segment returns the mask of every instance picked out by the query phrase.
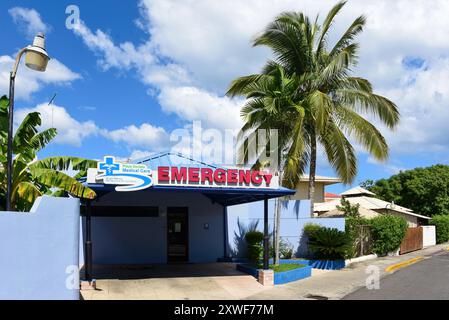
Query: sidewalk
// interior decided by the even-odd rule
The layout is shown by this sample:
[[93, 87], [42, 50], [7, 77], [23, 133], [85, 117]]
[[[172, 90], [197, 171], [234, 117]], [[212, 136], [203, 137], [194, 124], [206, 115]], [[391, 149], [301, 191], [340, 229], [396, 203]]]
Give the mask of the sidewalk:
[[366, 269], [369, 266], [378, 266], [381, 279], [390, 273], [384, 270], [389, 266], [398, 263], [406, 261], [413, 258], [420, 257], [426, 258], [441, 250], [445, 250], [448, 246], [447, 243], [434, 246], [421, 250], [409, 253], [404, 255], [391, 257], [384, 257], [362, 262], [355, 263], [341, 270], [330, 271], [324, 270], [314, 270], [312, 277], [299, 281], [283, 285], [275, 286], [247, 298], [250, 299], [258, 299], [262, 300], [279, 299], [309, 299], [308, 295], [321, 296], [330, 299], [340, 299], [361, 287], [365, 286], [367, 276]]

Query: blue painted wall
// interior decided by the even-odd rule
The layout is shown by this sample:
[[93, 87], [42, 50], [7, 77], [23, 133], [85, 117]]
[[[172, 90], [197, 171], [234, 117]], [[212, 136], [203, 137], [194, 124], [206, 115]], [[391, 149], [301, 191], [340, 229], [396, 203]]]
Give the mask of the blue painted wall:
[[30, 213], [16, 212], [0, 212], [0, 299], [79, 299], [78, 253], [79, 233], [79, 199], [57, 198], [43, 196], [36, 201]]
[[[295, 201], [284, 201], [281, 216], [281, 238], [290, 243], [294, 248], [295, 256], [300, 257], [308, 256], [307, 240], [303, 233], [303, 228], [306, 223], [313, 223], [332, 228], [336, 228], [343, 231], [345, 227], [344, 218], [311, 218], [310, 211], [310, 200], [297, 200]], [[257, 229], [263, 232], [263, 201], [228, 207], [228, 255], [235, 257], [244, 257], [246, 254], [245, 250], [246, 245], [242, 239], [242, 235], [238, 224], [246, 229], [249, 225], [257, 223]], [[273, 232], [275, 205], [275, 200], [269, 200], [269, 231]]]
[[[223, 209], [221, 205], [212, 203], [210, 199], [198, 193], [143, 192], [113, 192], [100, 197], [99, 201], [94, 201], [93, 205], [112, 205], [130, 206], [134, 205], [159, 206], [159, 217], [92, 217], [92, 237], [93, 259], [94, 264], [110, 265], [115, 264], [142, 264], [167, 263], [167, 244], [166, 213], [167, 207], [188, 207], [189, 225], [189, 261], [194, 263], [215, 262], [224, 256], [224, 225]], [[83, 257], [83, 243], [80, 243], [80, 256]], [[203, 224], [208, 224], [209, 228], [205, 229]], [[79, 263], [83, 264], [83, 258]]]

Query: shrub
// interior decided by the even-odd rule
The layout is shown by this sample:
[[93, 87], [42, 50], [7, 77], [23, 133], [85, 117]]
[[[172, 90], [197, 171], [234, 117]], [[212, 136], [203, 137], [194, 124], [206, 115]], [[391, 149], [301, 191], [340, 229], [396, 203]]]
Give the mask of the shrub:
[[372, 245], [373, 252], [379, 255], [385, 255], [390, 252], [396, 251], [400, 246], [402, 241], [405, 236], [407, 228], [408, 228], [406, 220], [402, 217], [390, 215], [381, 215], [371, 219], [371, 231], [373, 239], [373, 247]]
[[443, 243], [449, 241], [449, 215], [434, 215], [430, 221], [430, 224], [435, 226], [436, 228], [436, 242], [439, 243]]
[[370, 219], [359, 217], [353, 218], [355, 217], [348, 217], [350, 218], [345, 218], [345, 230], [348, 234], [352, 236], [356, 236], [360, 225], [369, 225], [371, 224]]
[[352, 247], [352, 243], [350, 238], [347, 233], [340, 231], [335, 228], [327, 228], [322, 227], [318, 228], [312, 228], [312, 235], [309, 239], [309, 250], [313, 253], [315, 258], [332, 260], [343, 259], [345, 258]]
[[344, 212], [345, 217], [354, 218], [359, 218], [360, 216], [359, 212], [360, 204], [355, 204], [353, 205], [349, 202], [350, 201], [343, 198], [340, 200], [341, 205], [336, 207], [338, 210]]
[[281, 238], [280, 245], [279, 249], [281, 257], [284, 259], [291, 259], [293, 255], [293, 247], [291, 243], [287, 240], [285, 240]]
[[245, 234], [245, 239], [247, 243], [248, 249], [248, 258], [253, 264], [257, 265], [260, 259], [263, 250], [262, 243], [264, 236], [265, 235], [261, 232], [257, 231], [250, 231]]
[[[285, 240], [281, 237], [280, 239], [279, 248], [280, 258], [285, 259], [290, 259], [293, 255], [293, 247], [289, 241]], [[274, 241], [272, 236], [270, 236], [269, 245], [269, 256], [274, 258], [275, 254], [274, 245]]]
[[[366, 218], [360, 217], [347, 217], [345, 220], [345, 231], [350, 238], [351, 239], [352, 247], [348, 254], [348, 258], [351, 258], [371, 253], [370, 250], [370, 243], [368, 243], [370, 238], [370, 229], [365, 227], [362, 232], [362, 226], [370, 226], [370, 220]], [[362, 251], [361, 243], [366, 244], [366, 249], [364, 245], [363, 250]]]
[[318, 231], [322, 230], [325, 227], [319, 226], [321, 225], [310, 223], [308, 223], [304, 225], [303, 231], [305, 235], [306, 235], [308, 239], [312, 239], [313, 238], [315, 233]]

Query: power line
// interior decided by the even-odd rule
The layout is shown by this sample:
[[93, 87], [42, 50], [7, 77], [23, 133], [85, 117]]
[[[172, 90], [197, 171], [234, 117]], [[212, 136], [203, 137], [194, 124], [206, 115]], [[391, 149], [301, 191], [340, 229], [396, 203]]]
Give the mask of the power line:
[[[48, 106], [52, 105], [51, 106], [51, 128], [54, 128], [54, 109], [53, 102], [57, 94], [58, 93], [54, 93], [53, 97], [52, 97], [48, 103]], [[50, 143], [51, 149], [51, 154], [53, 157], [54, 153], [54, 148], [52, 143]]]

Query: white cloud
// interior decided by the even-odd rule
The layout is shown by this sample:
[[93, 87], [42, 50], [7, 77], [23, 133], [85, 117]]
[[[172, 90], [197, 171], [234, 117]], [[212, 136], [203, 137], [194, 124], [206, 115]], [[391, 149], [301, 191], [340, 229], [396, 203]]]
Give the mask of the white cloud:
[[82, 38], [84, 43], [93, 51], [99, 54], [100, 58], [99, 62], [102, 67], [106, 70], [112, 67], [118, 68], [129, 69], [132, 67], [138, 67], [141, 65], [148, 65], [154, 63], [154, 57], [149, 53], [148, 48], [145, 44], [137, 48], [131, 42], [124, 42], [117, 47], [109, 36], [101, 30], [96, 30], [96, 32], [92, 32], [82, 21], [77, 28], [74, 28], [74, 32]]
[[162, 89], [159, 98], [163, 110], [169, 113], [173, 112], [182, 118], [189, 121], [200, 120], [205, 123], [210, 127], [217, 128], [235, 129], [241, 127], [242, 123], [239, 116], [240, 109], [242, 102], [241, 100], [233, 100], [226, 97], [220, 97], [214, 94], [196, 87], [167, 87]]
[[105, 131], [104, 136], [108, 138], [117, 143], [122, 142], [131, 147], [144, 147], [150, 150], [156, 150], [160, 149], [167, 148], [169, 139], [168, 135], [164, 128], [160, 127], [157, 127], [147, 123], [144, 123], [139, 127], [132, 125], [120, 129], [109, 131]]
[[75, 146], [81, 146], [82, 140], [92, 135], [96, 135], [101, 131], [92, 120], [82, 122], [78, 121], [71, 116], [64, 107], [44, 103], [32, 108], [21, 108], [16, 110], [15, 115], [15, 122], [16, 126], [20, 124], [27, 114], [31, 112], [37, 112], [41, 113], [42, 123], [41, 129], [46, 129], [54, 126], [57, 129], [58, 133], [54, 140], [56, 143], [69, 144]]
[[40, 14], [36, 10], [20, 7], [15, 7], [8, 10], [8, 11], [11, 16], [13, 20], [25, 34], [28, 39], [33, 39], [35, 35], [39, 32], [48, 33], [51, 29], [51, 27], [44, 23], [41, 18]]
[[[71, 82], [82, 78], [81, 75], [73, 71], [56, 59], [51, 59], [48, 64], [46, 72], [37, 72], [29, 69], [23, 64], [23, 60], [19, 67], [19, 70], [16, 77], [15, 94], [16, 99], [29, 99], [32, 94], [40, 90], [43, 86], [48, 84], [63, 85], [71, 84]], [[0, 95], [4, 94], [8, 95], [9, 89], [9, 81], [10, 73], [14, 63], [14, 58], [8, 55], [0, 56]]]
[[129, 159], [135, 160], [140, 159], [142, 158], [151, 156], [155, 154], [155, 152], [146, 151], [142, 150], [133, 150], [129, 156]]
[[[43, 130], [52, 127], [56, 128], [58, 133], [54, 141], [55, 143], [64, 144], [80, 147], [86, 138], [94, 136], [101, 136], [115, 143], [123, 145], [128, 149], [137, 148], [143, 148], [148, 151], [139, 150], [140, 154], [169, 149], [169, 136], [165, 129], [145, 123], [138, 127], [133, 125], [113, 130], [108, 130], [97, 126], [93, 120], [84, 121], [80, 121], [72, 117], [65, 107], [54, 105], [48, 105], [48, 103], [43, 103], [31, 108], [20, 108], [15, 111], [15, 116], [14, 120], [16, 128], [20, 124], [28, 113], [33, 112], [39, 112], [42, 120], [42, 126], [38, 129]], [[137, 158], [138, 150], [131, 156]]]
[[449, 141], [447, 137], [449, 136], [449, 85], [449, 58], [438, 58], [428, 62], [424, 67], [418, 70], [404, 71], [400, 81], [396, 87], [386, 90], [385, 94], [389, 96], [393, 101], [400, 103], [401, 116], [401, 124], [395, 132], [390, 132], [386, 131], [386, 135], [391, 146], [393, 152], [407, 154], [419, 152], [445, 152], [449, 153]]
[[396, 164], [396, 163], [391, 161], [385, 162], [381, 162], [377, 160], [370, 156], [367, 159], [367, 163], [377, 165], [383, 168], [386, 173], [390, 174], [390, 175], [399, 173], [399, 172], [407, 170], [404, 166], [400, 164]]
[[[238, 76], [258, 72], [271, 53], [265, 48], [251, 48], [251, 40], [280, 12], [288, 10], [302, 11], [313, 17], [318, 13], [323, 18], [336, 1], [255, 0], [208, 1], [142, 0], [139, 5], [141, 15], [136, 22], [137, 26], [148, 34], [148, 38], [138, 45], [127, 42], [115, 44], [112, 38], [100, 30], [92, 32], [84, 25], [77, 33], [92, 51], [99, 55], [99, 62], [105, 69], [114, 68], [120, 71], [136, 70], [140, 81], [146, 84], [158, 98], [163, 111], [175, 114], [186, 121], [201, 120], [205, 126], [217, 128], [232, 128], [240, 126], [239, 111], [242, 101], [232, 100], [222, 96], [231, 80]], [[447, 53], [449, 49], [448, 22], [449, 2], [442, 0], [429, 1], [411, 0], [385, 1], [373, 0], [350, 0], [337, 17], [329, 41], [331, 45], [358, 15], [366, 14], [368, 23], [360, 38], [360, 65], [355, 73], [371, 80], [376, 90], [396, 102], [402, 115], [401, 124], [394, 133], [380, 128], [390, 143], [393, 155], [418, 150], [444, 151], [449, 148], [448, 131], [449, 112], [447, 112], [449, 72]], [[426, 66], [413, 70], [404, 65], [403, 60], [409, 57], [417, 57], [426, 61]]]
[[147, 42], [137, 47], [129, 42], [115, 45], [109, 35], [100, 30], [93, 32], [82, 22], [79, 28], [75, 29], [75, 33], [81, 37], [88, 48], [100, 56], [98, 61], [101, 67], [106, 70], [113, 68], [126, 71], [133, 68], [137, 70], [141, 81], [150, 86], [150, 91], [157, 94], [163, 110], [168, 113], [174, 113], [184, 120], [190, 121], [195, 120], [203, 120], [207, 126], [219, 128], [235, 128], [241, 125], [239, 114], [241, 101], [233, 100], [194, 86], [188, 86], [191, 82], [190, 74], [181, 64], [173, 63], [163, 63], [156, 54], [157, 50], [152, 42]]

